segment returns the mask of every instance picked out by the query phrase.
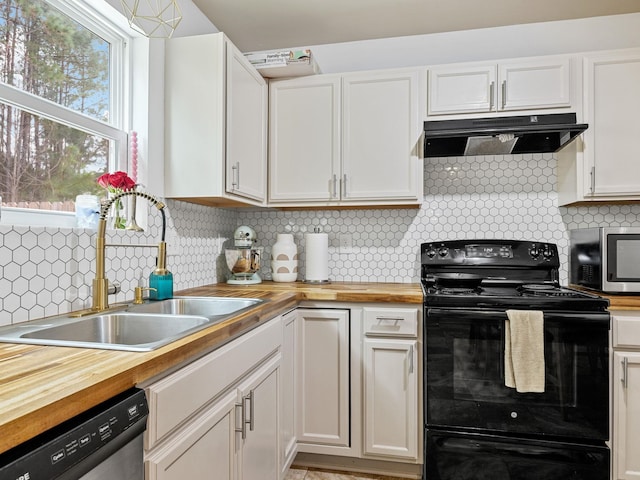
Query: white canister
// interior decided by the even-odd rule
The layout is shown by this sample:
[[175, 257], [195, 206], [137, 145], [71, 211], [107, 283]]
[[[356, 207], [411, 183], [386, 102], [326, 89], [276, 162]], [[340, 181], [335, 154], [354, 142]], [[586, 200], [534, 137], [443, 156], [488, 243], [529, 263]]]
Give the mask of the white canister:
[[275, 282], [294, 282], [297, 280], [298, 260], [298, 251], [292, 234], [277, 234], [276, 242], [272, 247], [271, 255], [272, 257], [272, 280]]
[[298, 252], [296, 244], [294, 242], [293, 234], [277, 234], [276, 243], [272, 246], [271, 255], [273, 261], [289, 261], [298, 260]]

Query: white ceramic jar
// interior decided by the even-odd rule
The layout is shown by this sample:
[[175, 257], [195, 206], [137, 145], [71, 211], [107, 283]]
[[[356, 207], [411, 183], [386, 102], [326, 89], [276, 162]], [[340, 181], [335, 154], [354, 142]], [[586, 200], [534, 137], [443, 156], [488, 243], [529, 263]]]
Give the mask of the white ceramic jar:
[[298, 270], [298, 252], [297, 247], [294, 241], [293, 234], [277, 234], [276, 242], [272, 247], [271, 253], [272, 261], [272, 278], [274, 282], [291, 282], [296, 281]]

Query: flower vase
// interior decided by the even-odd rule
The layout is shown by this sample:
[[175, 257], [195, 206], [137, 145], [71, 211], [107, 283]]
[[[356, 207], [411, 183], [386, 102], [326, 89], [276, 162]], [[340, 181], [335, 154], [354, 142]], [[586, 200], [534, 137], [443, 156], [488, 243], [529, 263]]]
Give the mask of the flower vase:
[[[108, 225], [115, 229], [125, 229], [126, 225], [126, 215], [124, 211], [124, 206], [121, 197], [114, 202], [112, 204], [107, 217], [109, 220]], [[121, 192], [109, 192], [109, 199], [111, 199]]]

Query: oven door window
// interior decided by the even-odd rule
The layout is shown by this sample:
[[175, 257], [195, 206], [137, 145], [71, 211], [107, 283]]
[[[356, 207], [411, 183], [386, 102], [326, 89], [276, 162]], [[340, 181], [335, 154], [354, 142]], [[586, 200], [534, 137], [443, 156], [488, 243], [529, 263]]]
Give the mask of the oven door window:
[[428, 426], [457, 427], [524, 434], [542, 434], [564, 437], [598, 439], [608, 440], [608, 346], [609, 314], [545, 314], [545, 393], [520, 393], [504, 385], [504, 323], [507, 315], [501, 311], [442, 309], [428, 309], [426, 319], [426, 420]]

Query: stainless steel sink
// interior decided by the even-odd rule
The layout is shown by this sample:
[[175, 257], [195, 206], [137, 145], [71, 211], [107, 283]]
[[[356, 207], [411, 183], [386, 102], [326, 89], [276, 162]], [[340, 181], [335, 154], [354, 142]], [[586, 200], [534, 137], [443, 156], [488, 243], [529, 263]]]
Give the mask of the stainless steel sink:
[[132, 351], [151, 351], [212, 325], [219, 323], [263, 302], [263, 300], [255, 299], [208, 297], [179, 297], [168, 300], [128, 306], [127, 310], [111, 313], [105, 313], [77, 318], [66, 316], [55, 317], [0, 327], [0, 342], [91, 348]]
[[53, 344], [57, 342], [68, 346], [72, 342], [82, 344], [118, 345], [134, 347], [138, 349], [151, 349], [181, 337], [210, 323], [206, 317], [178, 315], [173, 316], [143, 315], [132, 313], [114, 313], [80, 319], [75, 322], [54, 326], [23, 334], [20, 338], [39, 340]]
[[212, 319], [228, 316], [230, 314], [236, 314], [263, 302], [263, 300], [251, 298], [223, 297], [175, 297], [171, 299], [160, 301], [153, 301], [140, 305], [134, 305], [128, 308], [129, 312], [164, 314], [167, 315], [193, 315], [202, 316]]

